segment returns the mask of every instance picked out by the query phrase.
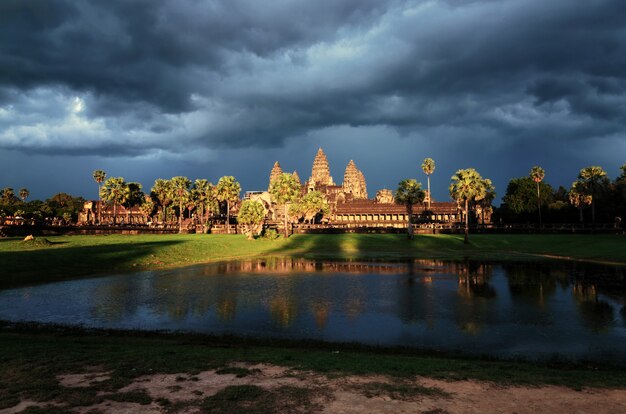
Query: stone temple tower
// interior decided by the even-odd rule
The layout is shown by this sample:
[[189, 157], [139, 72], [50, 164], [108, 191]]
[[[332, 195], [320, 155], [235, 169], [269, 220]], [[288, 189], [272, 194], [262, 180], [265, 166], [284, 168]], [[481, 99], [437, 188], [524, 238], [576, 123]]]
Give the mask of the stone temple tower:
[[314, 186], [323, 185], [335, 185], [333, 180], [330, 174], [329, 164], [326, 156], [321, 147], [319, 149], [313, 163], [312, 174], [309, 180], [309, 185], [316, 185]]
[[278, 161], [276, 161], [271, 171], [269, 180], [268, 191], [271, 186], [272, 182], [278, 178], [283, 172], [283, 171]]
[[366, 182], [363, 174], [356, 166], [353, 160], [350, 160], [346, 168], [344, 175], [343, 187], [343, 191], [353, 195], [354, 199], [366, 199], [368, 198], [366, 186]]

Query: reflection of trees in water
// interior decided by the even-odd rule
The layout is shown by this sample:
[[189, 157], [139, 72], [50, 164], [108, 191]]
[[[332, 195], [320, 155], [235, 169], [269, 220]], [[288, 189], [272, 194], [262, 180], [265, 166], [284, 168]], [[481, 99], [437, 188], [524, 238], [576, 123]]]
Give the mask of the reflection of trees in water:
[[237, 306], [237, 294], [235, 290], [224, 290], [217, 295], [216, 306], [216, 312], [220, 320], [226, 322], [231, 321], [235, 318]]
[[139, 306], [139, 301], [138, 294], [140, 290], [136, 283], [125, 278], [115, 278], [108, 283], [98, 285], [97, 289], [92, 290], [91, 303], [93, 304], [90, 310], [91, 314], [107, 321], [119, 321], [130, 315], [134, 314]]
[[297, 304], [290, 296], [279, 294], [270, 299], [270, 315], [273, 322], [278, 326], [282, 328], [287, 328], [295, 321], [297, 314]]
[[315, 302], [311, 306], [311, 311], [313, 314], [316, 326], [320, 331], [325, 327], [329, 317], [331, 306], [329, 301], [325, 300]]
[[416, 278], [413, 273], [409, 272], [407, 276], [402, 278], [398, 286], [397, 312], [401, 320], [414, 323], [425, 322], [427, 326], [432, 327], [435, 325], [435, 317], [434, 310], [435, 304], [434, 295], [432, 289], [432, 278], [428, 277], [426, 284], [423, 278]]
[[515, 299], [519, 299], [537, 305], [542, 310], [550, 298], [555, 295], [557, 286], [560, 285], [565, 288], [569, 283], [569, 274], [562, 269], [555, 269], [545, 265], [525, 263], [523, 264], [503, 265], [506, 274], [511, 295]]
[[456, 270], [458, 275], [458, 285], [456, 305], [454, 309], [456, 324], [462, 331], [471, 335], [476, 335], [480, 333], [489, 315], [489, 306], [492, 299], [496, 297], [496, 290], [491, 286], [490, 281], [493, 271], [493, 266], [489, 264], [470, 262], [466, 262], [464, 266], [458, 266]]
[[581, 282], [575, 282], [572, 291], [574, 297], [581, 317], [582, 324], [589, 329], [595, 332], [604, 332], [609, 330], [614, 322], [614, 309], [609, 303], [598, 298], [598, 291], [595, 285]]

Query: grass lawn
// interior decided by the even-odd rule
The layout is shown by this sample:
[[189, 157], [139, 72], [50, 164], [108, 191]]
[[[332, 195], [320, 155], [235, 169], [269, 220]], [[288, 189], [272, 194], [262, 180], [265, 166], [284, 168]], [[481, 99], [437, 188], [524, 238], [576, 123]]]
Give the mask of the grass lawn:
[[133, 271], [181, 266], [223, 260], [273, 256], [292, 256], [305, 258], [399, 260], [415, 258], [510, 260], [538, 260], [550, 256], [572, 259], [626, 264], [626, 237], [610, 235], [472, 235], [470, 245], [463, 244], [462, 235], [420, 235], [411, 242], [401, 235], [340, 234], [336, 235], [295, 235], [288, 239], [249, 241], [244, 236], [212, 235], [124, 235], [47, 237], [48, 243], [39, 238], [33, 242], [25, 242], [18, 238], [0, 239], [0, 288], [81, 277], [96, 274]]

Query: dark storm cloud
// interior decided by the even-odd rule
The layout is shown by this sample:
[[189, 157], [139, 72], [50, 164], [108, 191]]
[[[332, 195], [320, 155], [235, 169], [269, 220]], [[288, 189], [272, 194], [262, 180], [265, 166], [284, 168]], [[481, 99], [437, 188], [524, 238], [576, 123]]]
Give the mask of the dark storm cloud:
[[76, 154], [144, 156], [181, 153], [199, 148], [215, 149], [282, 146], [290, 138], [307, 136], [335, 125], [362, 128], [385, 126], [410, 139], [444, 139], [444, 135], [427, 136], [442, 127], [465, 131], [455, 139], [487, 136], [493, 142], [544, 138], [559, 141], [612, 137], [624, 130], [626, 119], [626, 4], [621, 0], [574, 2], [567, 0], [443, 1], [301, 1], [261, 2], [254, 0], [220, 1], [115, 1], [97, 2], [4, 0], [0, 8], [0, 148], [51, 154]]

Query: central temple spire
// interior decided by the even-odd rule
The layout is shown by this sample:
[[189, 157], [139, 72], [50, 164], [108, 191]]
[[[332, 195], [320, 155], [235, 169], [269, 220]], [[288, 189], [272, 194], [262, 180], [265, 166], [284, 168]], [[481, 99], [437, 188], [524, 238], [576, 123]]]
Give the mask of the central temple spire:
[[321, 185], [335, 185], [330, 172], [328, 160], [324, 152], [321, 147], [320, 147], [314, 160], [312, 168], [312, 173], [309, 182], [310, 184]]

